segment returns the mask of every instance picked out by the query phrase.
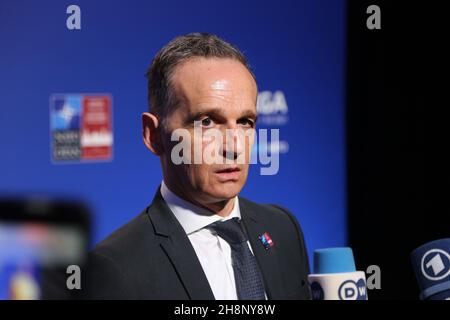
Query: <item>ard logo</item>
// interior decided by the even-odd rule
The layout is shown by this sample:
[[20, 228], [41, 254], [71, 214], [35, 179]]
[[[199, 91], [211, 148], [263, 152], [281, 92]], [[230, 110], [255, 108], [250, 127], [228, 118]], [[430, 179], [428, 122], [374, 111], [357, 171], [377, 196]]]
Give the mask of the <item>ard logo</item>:
[[438, 281], [443, 279], [450, 275], [450, 257], [449, 253], [441, 249], [431, 249], [424, 254], [421, 261], [422, 274], [428, 279], [434, 281]]

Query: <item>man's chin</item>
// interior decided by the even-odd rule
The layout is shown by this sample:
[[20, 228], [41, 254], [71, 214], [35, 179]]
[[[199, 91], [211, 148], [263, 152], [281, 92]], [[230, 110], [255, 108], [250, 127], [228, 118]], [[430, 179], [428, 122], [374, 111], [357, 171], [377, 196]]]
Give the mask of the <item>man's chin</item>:
[[216, 201], [223, 201], [231, 199], [238, 195], [242, 188], [242, 186], [232, 183], [224, 183], [226, 184], [222, 184], [216, 188], [209, 190], [205, 192], [210, 198], [215, 200]]

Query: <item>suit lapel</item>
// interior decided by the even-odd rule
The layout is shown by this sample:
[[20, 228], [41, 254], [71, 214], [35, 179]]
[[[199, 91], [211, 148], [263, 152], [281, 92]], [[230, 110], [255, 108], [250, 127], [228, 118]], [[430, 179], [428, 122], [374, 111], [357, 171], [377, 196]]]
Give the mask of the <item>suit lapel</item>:
[[164, 201], [158, 188], [152, 204], [147, 211], [154, 227], [154, 231], [160, 238], [160, 245], [172, 263], [190, 299], [197, 300], [214, 300], [214, 296], [202, 267], [189, 239], [180, 224]]
[[276, 243], [276, 239], [273, 239], [275, 245], [267, 250], [266, 250], [258, 237], [266, 232], [270, 233], [270, 228], [265, 225], [260, 220], [256, 212], [240, 198], [239, 204], [240, 202], [241, 217], [245, 228], [254, 254], [261, 270], [264, 280], [266, 292], [268, 299], [283, 299], [282, 279], [278, 262], [278, 253]]

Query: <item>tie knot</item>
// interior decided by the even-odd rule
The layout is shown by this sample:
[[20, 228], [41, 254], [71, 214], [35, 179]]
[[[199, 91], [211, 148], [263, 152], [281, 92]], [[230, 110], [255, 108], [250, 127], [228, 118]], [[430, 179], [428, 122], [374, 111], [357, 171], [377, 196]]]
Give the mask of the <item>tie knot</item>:
[[213, 230], [222, 238], [230, 244], [239, 244], [247, 241], [247, 238], [241, 226], [240, 222], [238, 218], [234, 218], [224, 221], [218, 221], [211, 224], [207, 226], [207, 228]]

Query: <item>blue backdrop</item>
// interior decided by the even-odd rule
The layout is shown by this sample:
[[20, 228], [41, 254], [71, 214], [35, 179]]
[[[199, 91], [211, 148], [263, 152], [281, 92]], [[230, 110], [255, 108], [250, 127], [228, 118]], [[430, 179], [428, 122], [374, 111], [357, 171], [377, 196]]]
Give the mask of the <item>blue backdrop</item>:
[[[261, 126], [269, 128], [280, 128], [280, 137], [284, 144], [284, 150], [280, 157], [280, 172], [273, 176], [260, 176], [258, 166], [252, 166], [248, 183], [241, 194], [257, 202], [280, 204], [290, 209], [297, 217], [303, 228], [310, 255], [315, 248], [346, 245], [346, 208], [344, 94], [345, 90], [345, 1], [242, 1], [116, 1], [34, 1], [0, 0], [0, 195], [37, 193], [76, 197], [90, 203], [94, 213], [94, 244], [139, 213], [150, 202], [161, 179], [159, 161], [142, 144], [140, 114], [147, 109], [145, 72], [153, 56], [164, 44], [177, 35], [197, 31], [214, 33], [235, 44], [246, 53], [257, 77], [260, 92], [265, 91], [270, 103], [278, 101], [288, 109], [287, 113], [274, 111], [267, 117], [282, 115], [282, 124]], [[81, 93], [110, 93], [113, 100], [114, 153], [112, 162], [73, 164], [52, 164], [50, 156], [49, 99], [52, 93]], [[70, 31], [66, 27], [66, 9], [71, 3], [81, 7], [81, 30]]]

